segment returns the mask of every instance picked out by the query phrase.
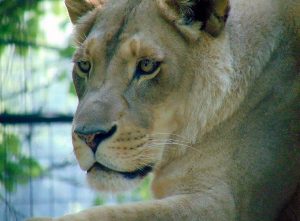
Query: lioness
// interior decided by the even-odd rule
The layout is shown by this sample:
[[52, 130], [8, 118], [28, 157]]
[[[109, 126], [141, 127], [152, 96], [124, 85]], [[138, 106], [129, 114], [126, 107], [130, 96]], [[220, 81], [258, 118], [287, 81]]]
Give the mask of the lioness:
[[124, 205], [97, 207], [55, 219], [61, 221], [77, 221], [81, 220], [96, 221], [172, 221], [255, 221], [300, 220], [300, 208], [297, 187], [300, 183], [299, 110], [300, 70], [300, 0], [106, 0], [65, 0], [71, 20], [75, 25], [75, 38], [78, 48], [74, 56], [73, 78], [79, 100], [78, 107], [74, 118], [72, 135], [75, 154], [82, 169], [87, 172], [87, 179], [92, 187], [101, 191], [117, 191], [126, 190], [135, 186], [152, 171], [154, 175], [152, 189], [155, 200]]

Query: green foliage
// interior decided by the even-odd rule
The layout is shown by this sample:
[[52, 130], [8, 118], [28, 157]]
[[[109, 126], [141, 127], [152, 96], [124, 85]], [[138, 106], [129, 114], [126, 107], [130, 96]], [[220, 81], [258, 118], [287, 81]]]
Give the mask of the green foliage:
[[[151, 177], [147, 177], [139, 186], [139, 187], [132, 192], [130, 193], [122, 193], [118, 194], [114, 197], [117, 204], [118, 203], [122, 203], [136, 201], [148, 200], [151, 199], [150, 185], [151, 181]], [[110, 199], [105, 195], [100, 196], [99, 194], [94, 200], [93, 203], [93, 205], [98, 206], [104, 205], [108, 203], [109, 203]]]
[[66, 47], [66, 48], [59, 51], [60, 56], [66, 58], [71, 58], [74, 52], [74, 48], [70, 46], [68, 47]]
[[58, 15], [62, 13], [63, 8], [62, 8], [60, 3], [62, 2], [58, 1], [52, 1], [51, 4], [51, 8], [54, 13], [54, 14]]
[[40, 0], [33, 1], [29, 0], [4, 0], [0, 2], [0, 30], [1, 34], [0, 41], [0, 54], [7, 45], [11, 45], [22, 46], [20, 47], [16, 47], [16, 51], [21, 55], [26, 55], [27, 50], [30, 45], [28, 42], [34, 43], [36, 39], [38, 34], [40, 16], [43, 14], [39, 6]]
[[141, 184], [134, 192], [133, 194], [137, 196], [142, 200], [147, 200], [151, 198], [151, 193], [150, 189], [151, 177], [147, 177]]
[[75, 96], [76, 96], [76, 92], [75, 87], [73, 83], [74, 82], [70, 82], [69, 87], [69, 94]]
[[9, 133], [4, 133], [4, 134], [0, 132], [0, 184], [3, 185], [6, 190], [10, 192], [14, 191], [17, 184], [26, 184], [30, 179], [35, 177], [40, 176], [43, 171], [41, 167], [37, 161], [21, 152], [20, 142], [17, 136], [13, 134]]
[[[60, 50], [60, 48], [53, 47], [47, 45], [44, 39], [44, 34], [41, 30], [41, 19], [45, 14], [45, 10], [49, 10], [55, 15], [59, 15], [63, 13], [63, 10], [65, 10], [61, 1], [55, 1], [51, 2], [50, 7], [45, 7], [46, 4], [42, 4], [47, 1], [45, 0], [0, 0], [0, 34], [0, 56], [4, 50], [6, 46], [11, 45], [16, 46], [16, 52], [22, 56], [26, 56], [29, 48], [37, 48], [44, 47], [50, 49], [57, 50], [60, 56], [70, 58], [74, 50], [70, 47]], [[61, 28], [64, 29], [68, 23], [67, 18], [66, 21], [61, 24]]]
[[99, 196], [98, 196], [94, 199], [93, 204], [93, 205], [98, 206], [100, 206], [105, 204], [105, 199]]

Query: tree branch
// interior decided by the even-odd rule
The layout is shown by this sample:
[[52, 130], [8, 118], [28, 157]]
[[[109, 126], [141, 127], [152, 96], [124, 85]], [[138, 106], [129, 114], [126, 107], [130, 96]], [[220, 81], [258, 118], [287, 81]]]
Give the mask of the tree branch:
[[57, 114], [42, 114], [38, 113], [34, 114], [15, 114], [4, 113], [0, 114], [0, 123], [5, 125], [8, 124], [34, 124], [53, 123], [71, 123], [73, 118], [73, 116], [71, 115]]

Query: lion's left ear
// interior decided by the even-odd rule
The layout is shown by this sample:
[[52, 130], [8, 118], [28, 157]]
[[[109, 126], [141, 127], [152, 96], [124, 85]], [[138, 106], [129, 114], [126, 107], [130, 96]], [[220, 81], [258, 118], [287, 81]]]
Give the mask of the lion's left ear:
[[179, 12], [184, 22], [187, 24], [191, 23], [195, 21], [201, 21], [201, 30], [203, 30], [215, 37], [219, 35], [222, 31], [224, 27], [227, 20], [230, 8], [229, 0], [167, 0], [168, 4]]
[[104, 4], [103, 3], [103, 0], [65, 0], [65, 4], [67, 8], [69, 15], [70, 18], [73, 24], [76, 24], [79, 18], [81, 17], [90, 11], [91, 11], [100, 5]]

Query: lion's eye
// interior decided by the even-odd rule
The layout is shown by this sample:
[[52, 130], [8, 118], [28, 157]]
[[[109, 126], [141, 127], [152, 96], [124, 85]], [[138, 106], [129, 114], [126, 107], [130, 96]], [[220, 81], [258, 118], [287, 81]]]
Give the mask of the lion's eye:
[[136, 71], [136, 74], [141, 75], [149, 75], [155, 72], [160, 66], [161, 62], [156, 61], [149, 59], [143, 59], [138, 63]]
[[91, 67], [91, 63], [88, 61], [83, 60], [78, 62], [77, 63], [77, 64], [81, 72], [83, 72], [85, 74], [89, 74]]

